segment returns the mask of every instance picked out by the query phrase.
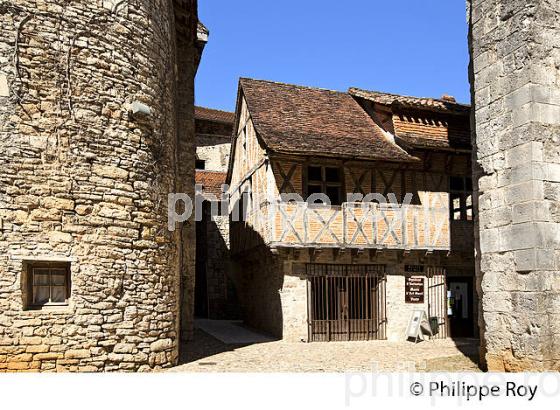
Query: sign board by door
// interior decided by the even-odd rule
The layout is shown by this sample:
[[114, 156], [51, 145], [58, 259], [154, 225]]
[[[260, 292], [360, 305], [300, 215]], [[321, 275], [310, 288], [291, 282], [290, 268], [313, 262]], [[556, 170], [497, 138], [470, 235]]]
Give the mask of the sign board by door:
[[424, 331], [431, 336], [434, 336], [427, 316], [424, 310], [415, 310], [412, 314], [406, 333], [407, 339], [415, 338], [415, 344], [419, 339], [423, 339]]
[[424, 303], [424, 296], [425, 292], [424, 283], [424, 277], [420, 276], [405, 276], [405, 303]]

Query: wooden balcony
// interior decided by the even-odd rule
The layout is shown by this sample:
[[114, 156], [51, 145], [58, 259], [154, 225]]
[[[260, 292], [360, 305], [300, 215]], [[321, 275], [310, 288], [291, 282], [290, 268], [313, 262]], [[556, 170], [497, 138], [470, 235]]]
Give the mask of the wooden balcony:
[[271, 227], [271, 246], [280, 247], [311, 247], [324, 248], [328, 247], [345, 248], [376, 249], [428, 250], [450, 250], [450, 241], [449, 213], [444, 201], [439, 201], [439, 206], [414, 205], [392, 206], [369, 203], [345, 203], [338, 207], [311, 206], [304, 202], [278, 202], [269, 208]]

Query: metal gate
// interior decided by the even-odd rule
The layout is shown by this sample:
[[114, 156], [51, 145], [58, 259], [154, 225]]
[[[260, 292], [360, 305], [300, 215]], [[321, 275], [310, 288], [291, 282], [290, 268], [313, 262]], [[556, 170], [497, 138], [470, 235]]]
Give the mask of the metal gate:
[[340, 341], [386, 339], [386, 278], [384, 265], [346, 265], [324, 264], [307, 264], [308, 288], [308, 311], [309, 341]]
[[447, 315], [447, 296], [446, 273], [445, 268], [435, 267], [428, 267], [427, 275], [428, 277], [428, 312], [429, 318], [437, 318], [437, 331], [432, 338], [441, 339], [447, 338], [449, 333]]

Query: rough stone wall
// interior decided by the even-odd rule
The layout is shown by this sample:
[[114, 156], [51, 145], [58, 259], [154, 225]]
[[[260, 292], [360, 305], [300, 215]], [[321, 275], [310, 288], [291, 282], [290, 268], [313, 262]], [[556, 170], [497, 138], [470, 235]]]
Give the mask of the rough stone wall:
[[478, 167], [478, 213], [478, 286], [483, 295], [480, 325], [483, 330], [483, 351], [489, 370], [527, 370], [560, 369], [560, 275], [560, 215], [558, 204], [560, 200], [560, 74], [560, 0], [472, 0], [470, 4], [471, 42], [471, 85], [474, 97], [475, 144]]
[[[204, 259], [198, 266], [203, 268], [206, 275], [206, 288], [208, 308], [208, 317], [212, 319], [237, 319], [240, 315], [238, 302], [234, 285], [231, 278], [230, 257], [230, 238], [229, 215], [217, 215], [218, 202], [205, 202], [202, 222], [204, 231], [202, 241], [197, 236], [197, 243], [204, 248]], [[232, 124], [195, 118], [196, 142], [196, 159], [205, 160], [205, 171], [227, 172], [231, 145]], [[211, 206], [216, 207], [212, 218]]]
[[252, 252], [242, 259], [235, 260], [232, 264], [232, 274], [239, 298], [244, 322], [250, 326], [277, 337], [282, 337], [283, 318], [280, 297], [280, 291], [284, 282], [282, 261], [268, 250], [262, 248], [257, 252]]
[[[176, 170], [178, 177], [175, 187], [175, 192], [186, 193], [190, 198], [194, 198], [195, 174], [194, 166], [195, 154], [194, 88], [194, 81], [203, 48], [201, 44], [195, 41], [198, 26], [197, 5], [197, 0], [174, 0], [177, 32], [176, 39], [176, 51], [177, 61], [176, 68], [177, 82], [176, 86], [177, 110], [176, 133], [177, 131]], [[192, 339], [194, 332], [195, 257], [196, 247], [196, 227], [193, 216], [180, 225], [179, 249], [181, 272], [181, 283], [180, 296], [178, 301], [181, 318], [180, 327], [181, 338], [184, 342]]]
[[229, 247], [229, 215], [215, 215], [211, 218], [211, 204], [206, 202], [204, 208], [203, 220], [201, 221], [204, 230], [197, 238], [198, 245], [204, 248], [204, 260], [196, 261], [204, 264], [204, 271], [206, 275], [206, 286], [208, 309], [208, 317], [211, 319], [236, 319], [240, 317], [238, 302], [234, 285], [231, 276], [230, 256]]
[[214, 171], [227, 172], [231, 147], [231, 142], [230, 137], [225, 138], [225, 137], [218, 135], [205, 135], [197, 134], [196, 139], [196, 159], [205, 160], [205, 169]]
[[206, 160], [205, 167], [206, 170], [226, 172], [229, 164], [229, 158], [231, 147], [231, 137], [233, 129], [233, 123], [217, 121], [213, 121], [209, 119], [196, 118], [195, 122], [196, 142], [196, 158], [202, 160]]
[[[115, 1], [21, 0], [0, 3], [0, 370], [84, 371], [143, 370], [172, 366], [178, 358], [180, 286], [179, 234], [167, 231], [166, 194], [177, 191], [177, 156], [177, 121], [194, 122], [188, 107], [176, 114], [177, 101], [175, 67], [175, 22], [173, 2], [161, 0]], [[71, 298], [68, 306], [26, 310], [24, 280], [26, 263], [47, 260], [65, 261], [71, 264]], [[149, 106], [152, 112], [147, 118], [129, 115], [127, 105], [136, 100]], [[184, 10], [187, 16], [197, 7], [191, 0]], [[184, 93], [192, 95], [192, 84], [184, 84]], [[190, 132], [191, 149], [195, 124], [184, 132]], [[189, 135], [183, 134], [183, 142], [188, 147]], [[195, 33], [196, 23], [185, 31]]]

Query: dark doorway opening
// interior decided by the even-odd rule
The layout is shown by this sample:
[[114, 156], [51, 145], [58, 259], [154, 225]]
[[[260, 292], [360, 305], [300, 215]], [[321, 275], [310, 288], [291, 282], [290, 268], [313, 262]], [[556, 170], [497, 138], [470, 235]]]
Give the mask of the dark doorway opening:
[[474, 303], [473, 296], [473, 281], [472, 277], [454, 277], [452, 276], [447, 278], [448, 300], [448, 317], [450, 334], [451, 338], [470, 337], [474, 337], [474, 320], [473, 307]]

